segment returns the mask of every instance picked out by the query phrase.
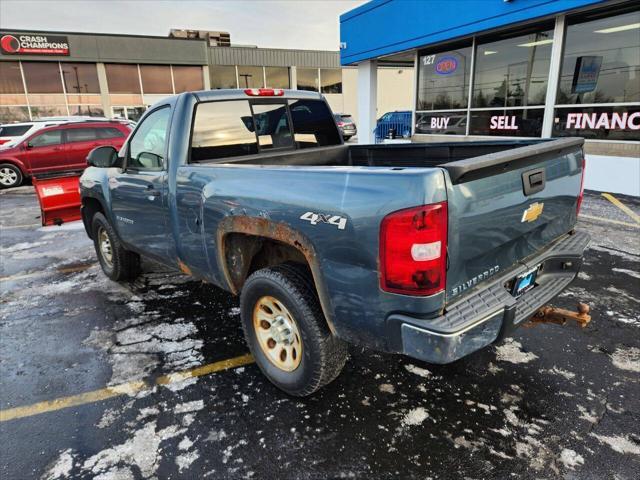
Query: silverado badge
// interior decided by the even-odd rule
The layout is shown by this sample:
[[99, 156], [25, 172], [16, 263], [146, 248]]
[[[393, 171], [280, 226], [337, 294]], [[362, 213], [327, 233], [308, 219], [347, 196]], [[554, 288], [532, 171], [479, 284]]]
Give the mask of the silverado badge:
[[537, 203], [537, 202], [530, 205], [523, 213], [522, 217], [521, 222], [533, 222], [543, 213], [544, 203]]

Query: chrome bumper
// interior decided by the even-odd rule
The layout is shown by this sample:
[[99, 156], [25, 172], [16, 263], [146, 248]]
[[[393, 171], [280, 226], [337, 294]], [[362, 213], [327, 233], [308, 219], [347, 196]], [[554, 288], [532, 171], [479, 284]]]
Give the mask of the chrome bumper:
[[[582, 263], [582, 256], [590, 240], [589, 234], [578, 232], [564, 238], [545, 251], [529, 258], [519, 266], [449, 306], [442, 316], [432, 319], [421, 319], [402, 314], [391, 314], [386, 321], [392, 338], [399, 338], [400, 345], [395, 349], [409, 356], [437, 364], [451, 363], [502, 338], [527, 320], [539, 309], [564, 290], [577, 275]], [[508, 280], [541, 263], [543, 268], [536, 281], [537, 286], [516, 299], [507, 290], [504, 285]]]

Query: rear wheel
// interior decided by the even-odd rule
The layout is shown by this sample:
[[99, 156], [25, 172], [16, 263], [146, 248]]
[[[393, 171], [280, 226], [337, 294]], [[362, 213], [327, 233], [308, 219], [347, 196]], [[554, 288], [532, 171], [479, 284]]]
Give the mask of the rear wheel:
[[21, 170], [13, 164], [5, 163], [0, 164], [0, 188], [9, 188], [16, 187], [22, 184], [23, 180], [23, 176]]
[[308, 396], [336, 378], [347, 360], [347, 347], [345, 343], [333, 335], [327, 325], [309, 273], [303, 267], [291, 264], [285, 264], [272, 268], [267, 268], [254, 272], [246, 281], [241, 294], [241, 317], [246, 340], [259, 368], [272, 383], [290, 395], [299, 396]]
[[103, 271], [111, 280], [117, 281], [134, 279], [139, 274], [140, 268], [140, 257], [139, 255], [124, 248], [106, 217], [100, 211], [94, 215], [92, 222], [92, 234], [94, 242], [94, 246]]

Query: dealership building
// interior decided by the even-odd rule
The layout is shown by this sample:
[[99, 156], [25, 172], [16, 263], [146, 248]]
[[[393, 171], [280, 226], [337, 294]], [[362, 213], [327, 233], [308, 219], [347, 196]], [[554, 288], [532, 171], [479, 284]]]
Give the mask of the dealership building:
[[399, 0], [374, 0], [340, 16], [341, 65], [358, 68], [358, 87], [359, 141], [366, 143], [374, 141], [371, 133], [375, 125], [377, 91], [381, 88], [378, 70], [381, 65], [414, 66], [412, 109], [413, 113], [413, 141], [463, 141], [501, 137], [515, 139], [584, 136], [587, 161], [585, 188], [640, 196], [640, 3], [635, 1], [569, 0], [469, 0], [464, 2]]
[[[0, 124], [54, 116], [83, 115], [117, 117], [137, 120], [148, 106], [170, 95], [191, 90], [258, 87], [291, 88], [321, 92], [327, 99], [335, 112], [350, 113], [357, 119], [357, 68], [340, 66], [339, 51], [321, 51], [263, 48], [233, 45], [227, 32], [173, 30], [165, 37], [8, 30], [0, 32]], [[413, 65], [381, 67], [378, 78], [382, 86], [377, 103], [379, 114], [396, 109], [409, 109], [411, 102], [411, 85], [413, 77]]]

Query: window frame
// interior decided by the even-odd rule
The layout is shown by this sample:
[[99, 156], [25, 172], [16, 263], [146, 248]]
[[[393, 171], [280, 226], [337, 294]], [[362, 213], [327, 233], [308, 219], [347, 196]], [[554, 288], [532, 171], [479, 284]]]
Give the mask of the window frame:
[[66, 140], [63, 128], [59, 127], [55, 127], [48, 130], [35, 132], [32, 136], [28, 138], [25, 142], [27, 145], [31, 144], [33, 140], [46, 134], [54, 132], [58, 132], [60, 136], [60, 143], [49, 144], [45, 145], [33, 146], [31, 148], [35, 148], [50, 147], [56, 145], [66, 145]]
[[[186, 165], [197, 165], [201, 163], [209, 163], [224, 164], [233, 163], [241, 159], [248, 159], [257, 157], [258, 155], [272, 153], [293, 152], [299, 150], [309, 150], [309, 148], [300, 148], [295, 138], [295, 130], [292, 118], [290, 104], [291, 100], [300, 100], [305, 98], [289, 97], [280, 97], [276, 98], [242, 98], [222, 99], [199, 101], [194, 104], [192, 112], [189, 139], [189, 145]], [[254, 119], [253, 106], [254, 103], [261, 104], [275, 104], [286, 102], [286, 108], [289, 125], [293, 141], [293, 147], [270, 148], [265, 151], [260, 151], [260, 144], [256, 129], [254, 127], [254, 134], [256, 139], [257, 153], [251, 154], [225, 157], [204, 161], [192, 161], [192, 149], [195, 120], [198, 107], [202, 104], [210, 104], [231, 101], [248, 101], [252, 117]], [[311, 147], [315, 149], [330, 148], [344, 144], [332, 114], [331, 119], [342, 143], [335, 145], [331, 145]], [[333, 113], [325, 97], [316, 99], [307, 99], [315, 101], [323, 102], [330, 112]]]
[[[135, 129], [130, 134], [126, 141], [125, 145], [123, 163], [123, 173], [126, 173], [130, 171], [136, 173], [144, 172], [155, 173], [168, 171], [168, 146], [170, 139], [171, 123], [172, 119], [171, 104], [164, 104], [155, 108], [147, 110], [142, 117], [137, 123]], [[167, 135], [165, 140], [163, 160], [163, 168], [158, 170], [141, 168], [130, 165], [130, 158], [131, 143], [141, 126], [147, 119], [151, 115], [164, 109], [169, 109], [170, 113], [167, 128]]]
[[[415, 121], [420, 114], [453, 113], [465, 113], [467, 117], [466, 132], [454, 135], [458, 137], [485, 139], [511, 139], [528, 140], [540, 138], [553, 138], [553, 129], [556, 109], [610, 107], [640, 107], [640, 102], [624, 102], [571, 104], [557, 103], [557, 98], [560, 88], [562, 62], [564, 61], [567, 28], [572, 25], [583, 23], [603, 18], [613, 18], [637, 10], [636, 6], [620, 6], [618, 7], [588, 9], [566, 15], [560, 14], [538, 20], [531, 21], [503, 31], [472, 35], [463, 38], [431, 45], [415, 50], [415, 66], [413, 112]], [[541, 134], [535, 137], [490, 135], [471, 134], [471, 112], [497, 109], [493, 107], [475, 108], [471, 106], [476, 78], [476, 56], [479, 42], [486, 43], [494, 40], [505, 39], [547, 28], [552, 31], [554, 43], [551, 50], [550, 66], [544, 103], [536, 106], [507, 107], [506, 110], [543, 109], [543, 122]], [[419, 67], [420, 57], [428, 53], [446, 51], [461, 46], [470, 39], [472, 43], [472, 59], [469, 83], [469, 93], [465, 109], [436, 109], [432, 110], [418, 109]], [[609, 140], [585, 138], [588, 142], [598, 142], [638, 144], [640, 140]], [[416, 132], [416, 123], [412, 121], [412, 135], [442, 136], [444, 134]], [[555, 61], [554, 54], [558, 57]]]
[[[83, 142], [96, 142], [102, 139], [98, 135], [96, 127], [89, 126], [85, 126], [74, 128], [69, 126], [65, 126], [62, 130], [63, 132], [65, 144], [71, 144]], [[94, 139], [77, 140], [70, 140], [69, 132], [75, 130], [90, 130], [94, 132]]]

